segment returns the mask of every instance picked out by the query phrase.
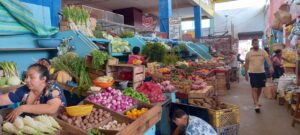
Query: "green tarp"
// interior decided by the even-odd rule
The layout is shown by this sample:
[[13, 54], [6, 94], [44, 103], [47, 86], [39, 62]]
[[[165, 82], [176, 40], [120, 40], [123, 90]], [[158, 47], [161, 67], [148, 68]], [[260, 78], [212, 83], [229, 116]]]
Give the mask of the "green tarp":
[[0, 35], [8, 35], [25, 34], [32, 33], [38, 36], [49, 36], [54, 34], [58, 32], [58, 29], [54, 27], [48, 27], [42, 24], [35, 19], [30, 9], [28, 8], [22, 3], [18, 0], [1, 0], [0, 3]]

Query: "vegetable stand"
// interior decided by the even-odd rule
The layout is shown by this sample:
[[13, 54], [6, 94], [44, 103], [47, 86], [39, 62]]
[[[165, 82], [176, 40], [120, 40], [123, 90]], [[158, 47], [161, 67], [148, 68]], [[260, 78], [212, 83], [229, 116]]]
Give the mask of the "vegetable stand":
[[[150, 108], [146, 113], [135, 120], [133, 120], [124, 116], [124, 114], [122, 114], [112, 111], [109, 109], [105, 107], [97, 106], [99, 105], [94, 105], [95, 108], [104, 110], [108, 112], [109, 112], [113, 119], [115, 119], [119, 122], [125, 122], [129, 124], [123, 129], [118, 131], [114, 130], [102, 130], [100, 131], [106, 135], [116, 135], [114, 134], [120, 135], [135, 134], [140, 135], [144, 133], [156, 123], [160, 120], [161, 116], [161, 106], [159, 105], [152, 106], [147, 104], [139, 103], [138, 107], [139, 106], [145, 106]], [[77, 128], [69, 124], [65, 122], [64, 122], [66, 126], [74, 128]], [[88, 134], [86, 133], [84, 133], [84, 135]], [[87, 103], [89, 102], [84, 102]], [[81, 131], [84, 132], [86, 131]]]

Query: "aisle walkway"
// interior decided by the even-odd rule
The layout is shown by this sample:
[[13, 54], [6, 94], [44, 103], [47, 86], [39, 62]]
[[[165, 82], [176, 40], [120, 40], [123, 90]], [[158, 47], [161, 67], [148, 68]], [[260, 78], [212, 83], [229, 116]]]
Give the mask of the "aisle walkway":
[[231, 84], [231, 89], [228, 94], [229, 95], [222, 98], [229, 103], [232, 103], [240, 106], [240, 115], [241, 119], [240, 130], [239, 135], [300, 135], [300, 124], [297, 124], [295, 128], [291, 127], [292, 119], [290, 113], [285, 106], [279, 106], [277, 101], [267, 99], [262, 96], [260, 100], [261, 104], [263, 105], [260, 114], [256, 114], [254, 110], [253, 103], [250, 93], [250, 86], [242, 77], [239, 84], [235, 83]]

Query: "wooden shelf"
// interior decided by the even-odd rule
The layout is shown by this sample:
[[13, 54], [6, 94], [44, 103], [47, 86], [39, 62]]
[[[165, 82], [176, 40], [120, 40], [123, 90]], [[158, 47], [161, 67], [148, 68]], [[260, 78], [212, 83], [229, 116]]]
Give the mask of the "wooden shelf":
[[57, 50], [57, 48], [0, 48], [0, 51], [35, 51], [50, 50]]

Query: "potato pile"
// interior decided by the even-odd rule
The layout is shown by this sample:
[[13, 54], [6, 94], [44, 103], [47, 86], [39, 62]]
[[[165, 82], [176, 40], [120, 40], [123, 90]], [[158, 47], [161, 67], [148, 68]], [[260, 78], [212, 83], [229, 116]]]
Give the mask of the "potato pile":
[[111, 121], [107, 124], [100, 127], [100, 129], [111, 130], [121, 130], [127, 126], [127, 124], [125, 123], [119, 123], [118, 121], [114, 120], [112, 121]]
[[106, 120], [111, 118], [112, 117], [110, 113], [101, 109], [99, 109], [93, 108], [93, 109], [90, 115], [81, 117], [71, 117], [69, 116], [65, 113], [59, 115], [59, 118], [65, 121], [70, 124], [85, 130], [88, 129], [96, 127], [97, 125]]
[[190, 104], [195, 105], [206, 108], [216, 110], [226, 109], [226, 104], [220, 102], [217, 97], [213, 97], [211, 98], [205, 97], [207, 98], [202, 98], [192, 99], [190, 102]]

